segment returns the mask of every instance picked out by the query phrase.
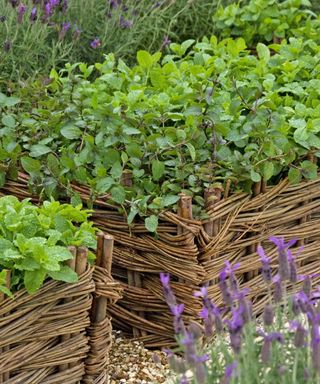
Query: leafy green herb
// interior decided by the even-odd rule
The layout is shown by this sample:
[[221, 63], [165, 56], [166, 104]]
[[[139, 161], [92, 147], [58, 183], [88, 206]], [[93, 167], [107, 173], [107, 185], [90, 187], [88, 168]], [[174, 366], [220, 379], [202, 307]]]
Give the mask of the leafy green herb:
[[32, 205], [27, 199], [21, 202], [14, 196], [0, 197], [0, 291], [9, 295], [10, 290], [6, 289], [5, 280], [6, 270], [11, 270], [11, 292], [24, 286], [31, 295], [40, 288], [47, 277], [67, 282], [77, 282], [77, 274], [63, 263], [73, 257], [66, 246], [73, 245], [85, 245], [93, 250], [96, 246], [95, 231], [91, 223], [87, 222], [89, 211], [82, 210], [80, 206], [74, 207], [54, 201], [46, 201], [39, 207]]

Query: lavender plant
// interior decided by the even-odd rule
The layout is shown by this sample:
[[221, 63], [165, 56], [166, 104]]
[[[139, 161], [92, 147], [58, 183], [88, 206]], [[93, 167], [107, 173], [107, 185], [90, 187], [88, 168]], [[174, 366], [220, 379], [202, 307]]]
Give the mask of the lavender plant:
[[[263, 248], [259, 246], [257, 250], [262, 263], [261, 271], [267, 294], [263, 313], [257, 318], [253, 317], [252, 303], [248, 298], [248, 289], [239, 286], [235, 272], [239, 264], [232, 266], [227, 261], [225, 268], [221, 271], [219, 285], [224, 304], [219, 308], [210, 299], [207, 287], [203, 287], [194, 295], [202, 298], [203, 307], [199, 315], [203, 325], [192, 324], [188, 326], [183, 321], [183, 304], [178, 304], [170, 285], [169, 274], [160, 274], [165, 298], [174, 317], [174, 328], [178, 345], [177, 350], [167, 350], [169, 363], [175, 375], [173, 381], [177, 383], [207, 384], [212, 383], [227, 384], [280, 383], [288, 384], [303, 383], [320, 383], [320, 312], [317, 304], [318, 290], [312, 291], [312, 276], [298, 275], [294, 256], [290, 248], [296, 241], [285, 242], [284, 238], [271, 237], [270, 241], [276, 245], [278, 256], [278, 269], [276, 274], [271, 268], [271, 258], [267, 256]], [[288, 295], [289, 289], [296, 293]], [[300, 289], [296, 289], [298, 282]]]
[[77, 0], [2, 0], [0, 4], [0, 52], [1, 56], [0, 67], [2, 79], [25, 79], [30, 76], [34, 77], [39, 73], [47, 75], [52, 67], [58, 69], [68, 62], [85, 62], [89, 64], [103, 60], [103, 55], [112, 52], [121, 58], [134, 59], [137, 49], [162, 50], [168, 45], [169, 38], [173, 41], [180, 41], [186, 38], [194, 38], [201, 37], [204, 29], [208, 32], [212, 14], [220, 0], [195, 2], [182, 0]]

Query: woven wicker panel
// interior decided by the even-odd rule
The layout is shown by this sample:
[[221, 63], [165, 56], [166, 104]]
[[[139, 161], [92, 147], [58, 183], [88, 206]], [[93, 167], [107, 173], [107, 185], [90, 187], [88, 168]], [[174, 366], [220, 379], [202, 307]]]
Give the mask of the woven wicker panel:
[[54, 281], [49, 281], [33, 295], [29, 295], [24, 289], [17, 292], [14, 299], [8, 298], [0, 303], [0, 341], [1, 357], [0, 361], [1, 383], [10, 384], [71, 384], [80, 382], [84, 375], [84, 362], [90, 347], [86, 333], [86, 329], [90, 324], [89, 312], [91, 307], [92, 299], [91, 293], [96, 289], [92, 277], [92, 268], [88, 266], [86, 270], [80, 277], [78, 283], [70, 284]]
[[[114, 236], [115, 242], [112, 276], [124, 287], [123, 298], [116, 304], [108, 307], [115, 327], [131, 334], [136, 338], [143, 340], [150, 347], [168, 346], [173, 343], [172, 319], [163, 297], [158, 274], [163, 271], [171, 273], [173, 281], [172, 285], [179, 301], [186, 304], [185, 315], [187, 320], [196, 318], [201, 306], [199, 299], [192, 296], [192, 292], [205, 283], [210, 282], [209, 292], [218, 304], [222, 302], [216, 282], [225, 260], [242, 263], [237, 272], [239, 280], [242, 285], [250, 288], [250, 294], [254, 301], [254, 309], [257, 313], [264, 305], [266, 289], [259, 274], [259, 259], [255, 251], [258, 244], [263, 245], [272, 257], [275, 267], [276, 253], [267, 240], [271, 235], [300, 240], [292, 254], [297, 255], [300, 267], [299, 273], [319, 272], [318, 256], [320, 248], [320, 178], [314, 181], [305, 182], [292, 186], [285, 179], [273, 187], [255, 186], [253, 194], [235, 193], [228, 196], [228, 189], [223, 193], [218, 190], [206, 191], [205, 198], [209, 219], [201, 222], [193, 219], [187, 206], [180, 206], [177, 214], [166, 211], [160, 217], [157, 237], [151, 235], [139, 221], [129, 228], [124, 217], [116, 208], [107, 202], [108, 195], [95, 200], [93, 220], [98, 227]], [[27, 177], [21, 173], [18, 181], [7, 183], [3, 190], [21, 198], [30, 196], [27, 186]], [[90, 198], [90, 191], [87, 187], [73, 186], [85, 202]], [[304, 251], [298, 255], [300, 245], [304, 245]]]

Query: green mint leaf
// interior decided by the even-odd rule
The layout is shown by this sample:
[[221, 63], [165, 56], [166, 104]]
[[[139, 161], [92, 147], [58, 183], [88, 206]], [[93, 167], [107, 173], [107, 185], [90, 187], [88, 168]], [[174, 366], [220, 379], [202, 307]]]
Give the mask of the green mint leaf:
[[144, 50], [139, 50], [137, 53], [137, 60], [139, 64], [142, 68], [149, 69], [152, 67], [154, 61], [153, 60], [152, 55], [148, 52]]
[[302, 178], [302, 174], [300, 170], [295, 168], [290, 168], [290, 169], [288, 173], [288, 178], [291, 184], [296, 184], [300, 183]]
[[35, 144], [30, 147], [30, 156], [33, 157], [39, 157], [43, 155], [51, 152], [51, 148], [45, 145], [39, 144]]
[[24, 276], [24, 285], [28, 293], [31, 294], [35, 293], [42, 285], [46, 277], [47, 273], [45, 269], [42, 268], [34, 271], [25, 271]]
[[41, 168], [41, 164], [39, 160], [33, 159], [29, 157], [22, 157], [21, 160], [21, 164], [23, 168], [26, 172], [32, 176], [36, 176], [40, 175]]
[[63, 265], [60, 269], [59, 271], [49, 271], [48, 274], [52, 279], [69, 283], [76, 283], [78, 280], [78, 276], [76, 272], [72, 270], [69, 266]]
[[113, 200], [117, 203], [122, 204], [125, 202], [126, 194], [125, 189], [121, 186], [116, 186], [111, 189], [111, 195]]
[[79, 128], [72, 124], [68, 124], [61, 129], [61, 134], [66, 138], [71, 140], [80, 138], [82, 134], [82, 132]]
[[6, 295], [11, 298], [13, 298], [14, 297], [12, 293], [6, 286], [0, 285], [0, 292], [4, 293]]
[[162, 203], [164, 207], [165, 207], [175, 204], [178, 200], [179, 202], [180, 197], [176, 195], [167, 195], [162, 197]]
[[274, 170], [274, 164], [272, 162], [268, 161], [266, 162], [264, 162], [262, 166], [262, 175], [264, 180], [267, 181], [273, 176]]
[[154, 215], [151, 215], [151, 216], [145, 219], [145, 226], [148, 231], [152, 232], [156, 232], [158, 225], [158, 217]]
[[165, 164], [162, 162], [158, 160], [153, 160], [152, 163], [152, 175], [154, 180], [157, 181], [164, 175], [165, 169]]
[[317, 165], [308, 160], [306, 160], [302, 162], [301, 165], [303, 176], [307, 178], [307, 179], [314, 180], [317, 178]]
[[267, 62], [270, 60], [270, 51], [268, 47], [264, 44], [262, 43], [258, 43], [256, 48], [259, 59], [264, 61]]
[[96, 186], [96, 191], [99, 193], [103, 193], [108, 191], [112, 186], [115, 182], [113, 178], [111, 177], [105, 177], [103, 178], [98, 180]]
[[194, 147], [191, 143], [187, 143], [186, 146], [188, 147], [190, 155], [193, 161], [195, 161], [196, 157], [196, 151]]
[[252, 181], [255, 182], [260, 182], [261, 180], [261, 176], [260, 174], [256, 172], [252, 169], [250, 172], [250, 176]]

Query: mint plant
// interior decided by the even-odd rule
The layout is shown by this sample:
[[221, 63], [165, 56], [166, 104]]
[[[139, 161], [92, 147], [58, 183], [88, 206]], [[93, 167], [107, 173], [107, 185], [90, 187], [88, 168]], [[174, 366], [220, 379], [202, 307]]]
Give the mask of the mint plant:
[[[45, 201], [42, 206], [34, 206], [28, 200], [20, 201], [13, 195], [0, 198], [0, 290], [5, 293], [14, 292], [24, 286], [30, 294], [37, 291], [48, 277], [57, 280], [68, 282], [76, 282], [78, 278], [76, 273], [66, 265], [65, 261], [73, 258], [67, 246], [71, 245], [78, 246], [83, 245], [94, 250], [96, 246], [95, 229], [88, 220], [89, 211], [81, 209], [81, 206], [74, 207], [67, 204], [61, 204], [56, 201]], [[4, 283], [5, 270], [11, 271], [10, 290], [7, 289]], [[90, 259], [95, 256], [90, 250]]]
[[251, 0], [247, 2], [238, 1], [226, 6], [220, 5], [213, 17], [217, 35], [224, 38], [229, 37], [243, 37], [249, 46], [254, 48], [257, 43], [262, 42], [270, 43], [279, 41], [286, 38], [301, 36], [302, 33], [309, 38], [313, 37], [318, 40], [317, 31], [320, 25], [316, 15], [313, 11], [312, 4], [309, 0]]

